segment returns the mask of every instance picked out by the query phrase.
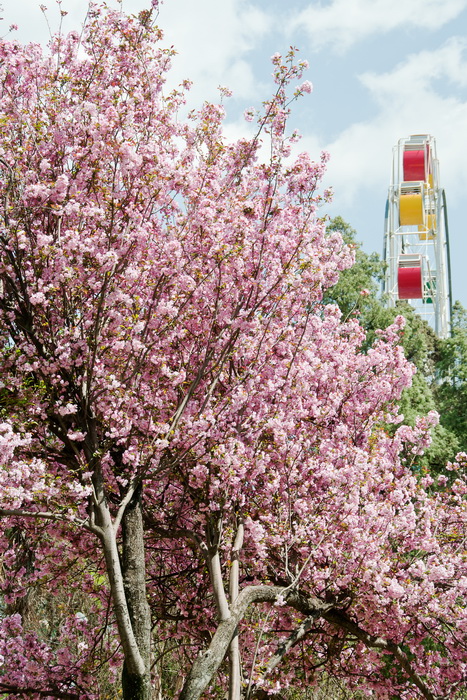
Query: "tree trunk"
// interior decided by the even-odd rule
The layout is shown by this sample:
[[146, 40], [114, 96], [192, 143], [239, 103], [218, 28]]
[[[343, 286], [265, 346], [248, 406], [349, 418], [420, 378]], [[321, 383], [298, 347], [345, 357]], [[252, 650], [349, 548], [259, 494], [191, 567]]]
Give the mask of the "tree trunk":
[[[229, 655], [229, 691], [228, 700], [240, 700], [241, 696], [241, 664], [239, 640], [237, 628], [230, 644]], [[239, 553], [243, 545], [244, 529], [243, 521], [241, 521], [238, 527], [232, 551], [232, 560], [230, 572], [229, 590], [230, 596], [230, 605], [234, 604], [239, 594]]]
[[134, 634], [145, 668], [145, 673], [141, 675], [130, 671], [125, 662], [123, 667], [122, 682], [123, 700], [151, 700], [152, 694], [150, 673], [151, 663], [151, 620], [150, 609], [147, 601], [144, 538], [142, 511], [142, 489], [141, 484], [136, 490], [122, 517], [122, 569], [125, 593]]

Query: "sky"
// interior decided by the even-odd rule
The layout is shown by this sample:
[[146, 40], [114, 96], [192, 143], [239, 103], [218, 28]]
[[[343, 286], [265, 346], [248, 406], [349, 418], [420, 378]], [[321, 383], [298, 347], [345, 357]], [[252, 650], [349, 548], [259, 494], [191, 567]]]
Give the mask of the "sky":
[[[322, 211], [332, 217], [340, 214], [356, 231], [365, 251], [383, 253], [384, 212], [392, 164], [392, 148], [399, 140], [412, 134], [431, 134], [436, 139], [441, 185], [445, 190], [448, 204], [453, 296], [467, 306], [467, 0], [163, 0], [157, 22], [164, 32], [164, 45], [176, 47], [171, 79], [175, 85], [188, 77], [194, 84], [189, 97], [189, 106], [195, 108], [205, 100], [219, 101], [218, 85], [228, 86], [234, 94], [226, 103], [226, 134], [233, 138], [249, 135], [251, 127], [243, 118], [244, 109], [260, 106], [273, 90], [271, 56], [277, 52], [284, 54], [294, 45], [311, 66], [304, 77], [314, 84], [313, 94], [304, 96], [294, 107], [293, 125], [303, 134], [296, 151], [308, 151], [316, 160], [324, 149], [331, 155], [324, 184], [333, 188], [335, 200]], [[12, 23], [19, 26], [11, 35], [23, 42], [34, 41], [46, 43], [50, 32], [39, 4], [48, 5], [47, 18], [52, 32], [58, 28], [60, 12], [55, 0], [2, 0], [3, 29], [0, 33], [6, 35]], [[69, 14], [63, 19], [63, 30], [79, 29], [85, 15], [87, 0], [62, 0], [61, 9]], [[110, 7], [121, 7], [130, 15], [148, 7], [151, 0], [107, 0]]]

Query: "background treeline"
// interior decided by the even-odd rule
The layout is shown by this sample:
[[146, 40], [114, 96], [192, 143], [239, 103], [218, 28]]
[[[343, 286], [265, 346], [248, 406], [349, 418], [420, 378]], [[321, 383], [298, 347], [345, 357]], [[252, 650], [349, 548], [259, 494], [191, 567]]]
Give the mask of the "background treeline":
[[356, 261], [353, 267], [342, 272], [338, 282], [326, 295], [324, 303], [337, 303], [345, 318], [355, 315], [366, 330], [368, 345], [372, 340], [376, 330], [387, 327], [396, 315], [403, 315], [407, 321], [402, 340], [405, 355], [417, 368], [411, 388], [404, 392], [401, 403], [405, 423], [413, 426], [417, 416], [436, 410], [440, 417], [440, 423], [434, 430], [432, 443], [421, 462], [422, 468], [436, 472], [443, 471], [447, 461], [452, 460], [457, 453], [467, 451], [467, 312], [458, 300], [453, 305], [451, 338], [439, 339], [430, 326], [417, 314], [408, 302], [400, 301], [395, 308], [388, 308], [381, 294], [381, 285], [384, 274], [385, 264], [377, 253], [366, 254], [357, 239], [357, 232], [339, 216], [330, 221], [328, 232], [339, 231], [347, 244], [354, 248]]

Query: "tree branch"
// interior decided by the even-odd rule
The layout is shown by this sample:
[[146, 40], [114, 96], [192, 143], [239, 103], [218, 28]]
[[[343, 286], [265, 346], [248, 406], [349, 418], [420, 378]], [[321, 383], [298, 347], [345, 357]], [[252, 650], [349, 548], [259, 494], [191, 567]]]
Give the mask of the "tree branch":
[[369, 648], [377, 649], [388, 652], [393, 655], [414, 685], [419, 689], [426, 700], [437, 700], [437, 696], [433, 694], [419, 674], [413, 669], [409, 659], [399, 645], [380, 637], [372, 635], [360, 628], [358, 624], [349, 619], [345, 614], [336, 610], [331, 610], [323, 615], [324, 619], [341, 628], [349, 632], [362, 642]]
[[[249, 606], [254, 603], [275, 602], [279, 595], [283, 595], [284, 588], [280, 586], [267, 586], [259, 585], [245, 588], [240, 592], [235, 602], [231, 606], [230, 615], [227, 619], [220, 622], [208, 648], [198, 656], [192, 667], [180, 696], [180, 700], [198, 700], [217, 671], [227, 651], [239, 621], [243, 618]], [[316, 617], [321, 616], [333, 607], [333, 604], [324, 603], [317, 598], [303, 596], [295, 591], [290, 591], [287, 596], [287, 603], [300, 610], [304, 606]], [[310, 611], [311, 606], [315, 607]]]
[[139, 478], [133, 480], [125, 496], [121, 502], [117, 513], [114, 520], [113, 526], [115, 535], [117, 535], [118, 530], [124, 513], [127, 505], [129, 504], [134, 494], [137, 487], [140, 482]]
[[201, 543], [201, 549], [206, 559], [208, 565], [214, 597], [216, 602], [219, 620], [222, 621], [228, 619], [230, 615], [229, 605], [224, 588], [219, 551], [219, 544], [221, 536], [222, 526], [222, 520], [213, 517], [208, 523], [206, 531], [207, 539], [207, 544]]
[[[279, 645], [274, 655], [270, 659], [267, 664], [264, 672], [262, 678], [264, 678], [272, 672], [279, 664], [287, 653], [300, 641], [304, 638], [313, 625], [314, 619], [313, 617], [307, 617], [292, 633], [288, 638]], [[251, 693], [254, 695], [254, 686]]]
[[52, 521], [64, 522], [68, 524], [72, 524], [85, 529], [97, 535], [101, 532], [99, 528], [95, 526], [86, 524], [86, 521], [80, 520], [74, 520], [64, 515], [46, 511], [26, 511], [19, 509], [8, 509], [0, 508], [0, 517], [20, 517], [36, 519], [44, 519]]
[[280, 648], [271, 659], [268, 666], [273, 671], [285, 654], [298, 639], [303, 637], [310, 628], [312, 620], [321, 617], [333, 625], [345, 630], [364, 643], [368, 648], [377, 649], [392, 654], [413, 684], [417, 687], [426, 700], [440, 700], [431, 691], [425, 682], [412, 667], [409, 659], [400, 646], [383, 638], [369, 634], [356, 623], [349, 619], [345, 613], [336, 609], [335, 603], [326, 603], [316, 597], [301, 593], [295, 589], [286, 591], [283, 587], [259, 585], [243, 589], [231, 607], [229, 618], [220, 622], [208, 648], [195, 660], [180, 696], [180, 700], [198, 700], [210, 682], [223, 660], [238, 624], [251, 604], [262, 603], [274, 603], [279, 596], [284, 596], [287, 605], [304, 614], [308, 617], [286, 643], [284, 649]]

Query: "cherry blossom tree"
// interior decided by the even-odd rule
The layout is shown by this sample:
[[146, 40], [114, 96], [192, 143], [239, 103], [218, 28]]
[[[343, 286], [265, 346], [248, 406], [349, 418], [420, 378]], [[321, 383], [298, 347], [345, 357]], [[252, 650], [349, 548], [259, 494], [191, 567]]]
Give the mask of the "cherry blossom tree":
[[319, 183], [328, 157], [290, 156], [297, 135], [286, 131], [291, 101], [312, 89], [292, 49], [287, 56], [273, 55], [275, 93], [259, 113], [247, 112], [259, 124], [255, 137], [229, 144], [222, 132], [223, 106], [208, 103], [185, 119], [179, 117], [189, 83], [170, 93], [163, 86], [172, 51], [164, 49], [150, 10], [135, 18], [91, 5], [83, 35], [56, 36], [48, 49], [1, 41], [0, 149], [2, 216], [0, 243], [2, 366], [0, 445], [0, 496], [3, 612], [0, 622], [0, 691], [10, 698], [108, 698], [119, 683], [124, 699], [224, 697], [264, 698], [291, 685], [318, 684], [322, 669], [380, 697], [453, 697], [466, 681], [467, 582], [464, 456], [451, 464], [435, 490], [429, 475], [416, 478], [436, 415], [421, 418], [414, 429], [403, 425], [395, 403], [414, 372], [398, 344], [403, 319], [379, 334], [369, 351], [362, 351], [365, 335], [357, 320], [343, 321], [337, 307], [322, 303], [323, 293], [352, 262], [351, 252], [319, 215]]

